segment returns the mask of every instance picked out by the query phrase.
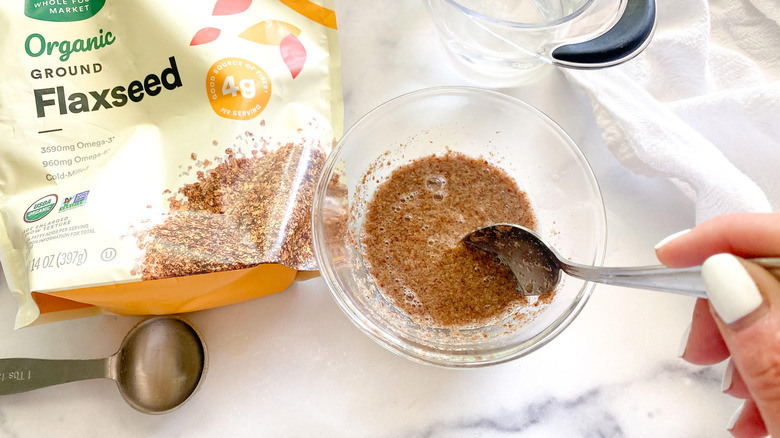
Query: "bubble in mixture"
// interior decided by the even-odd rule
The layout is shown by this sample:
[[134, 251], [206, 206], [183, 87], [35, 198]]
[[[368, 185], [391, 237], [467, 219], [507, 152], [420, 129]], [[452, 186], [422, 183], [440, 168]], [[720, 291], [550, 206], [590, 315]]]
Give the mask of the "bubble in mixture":
[[425, 186], [428, 190], [437, 191], [443, 189], [446, 184], [446, 179], [440, 176], [430, 176], [426, 179]]
[[397, 213], [401, 211], [402, 209], [402, 207], [400, 205], [396, 204], [391, 207], [391, 208], [393, 211]]
[[446, 196], [445, 192], [441, 191], [439, 191], [433, 194], [433, 200], [436, 201], [442, 201]]
[[399, 197], [400, 202], [405, 203], [410, 201], [416, 196], [417, 192], [415, 191], [411, 192], [410, 192], [403, 195]]
[[403, 218], [403, 220], [406, 222], [410, 222], [412, 220], [412, 216], [407, 214], [407, 216], [406, 214]]

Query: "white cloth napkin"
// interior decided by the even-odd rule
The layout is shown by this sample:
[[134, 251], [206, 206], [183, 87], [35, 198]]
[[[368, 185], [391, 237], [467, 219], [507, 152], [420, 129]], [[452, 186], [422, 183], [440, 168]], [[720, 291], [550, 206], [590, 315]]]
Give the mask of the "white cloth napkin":
[[774, 0], [674, 0], [657, 0], [657, 27], [652, 42], [637, 58], [616, 67], [592, 71], [566, 70], [571, 81], [584, 89], [590, 98], [606, 144], [622, 164], [637, 173], [649, 176], [669, 178], [696, 203], [696, 222], [727, 212], [780, 210], [780, 3]]

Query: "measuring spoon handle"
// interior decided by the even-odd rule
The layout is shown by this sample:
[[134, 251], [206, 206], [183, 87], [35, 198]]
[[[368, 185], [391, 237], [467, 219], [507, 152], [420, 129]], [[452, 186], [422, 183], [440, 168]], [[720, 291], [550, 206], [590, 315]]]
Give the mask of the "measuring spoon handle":
[[69, 382], [98, 378], [108, 377], [108, 359], [74, 360], [58, 360], [23, 358], [0, 359], [0, 395], [7, 395], [25, 392], [41, 388]]
[[[564, 263], [560, 268], [569, 275], [588, 281], [605, 284], [675, 293], [701, 298], [707, 298], [706, 292], [701, 274], [701, 266], [677, 269], [660, 266], [638, 267], [597, 267], [568, 263]], [[754, 258], [749, 260], [763, 267], [780, 280], [780, 258]]]

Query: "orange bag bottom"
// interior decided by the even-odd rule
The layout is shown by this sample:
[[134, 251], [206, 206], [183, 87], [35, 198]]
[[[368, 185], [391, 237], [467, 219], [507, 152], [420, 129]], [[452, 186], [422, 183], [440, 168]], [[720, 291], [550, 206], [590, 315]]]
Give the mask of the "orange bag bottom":
[[[32, 296], [40, 310], [41, 314], [36, 323], [43, 323], [97, 314], [103, 310], [122, 315], [159, 315], [192, 312], [231, 304], [264, 296], [283, 291], [297, 278], [298, 271], [279, 264], [266, 264], [247, 269], [212, 273], [148, 281], [142, 281], [44, 293], [33, 292]], [[318, 273], [301, 272], [300, 279], [312, 278]]]

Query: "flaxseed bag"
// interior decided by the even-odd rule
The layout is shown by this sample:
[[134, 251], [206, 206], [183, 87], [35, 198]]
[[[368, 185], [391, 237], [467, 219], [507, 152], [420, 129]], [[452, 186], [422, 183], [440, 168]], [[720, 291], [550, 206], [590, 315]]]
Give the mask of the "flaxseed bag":
[[16, 326], [104, 310], [125, 314], [164, 314], [199, 310], [249, 299], [286, 289], [300, 271], [316, 270], [310, 235], [311, 204], [315, 184], [327, 153], [341, 132], [342, 114], [336, 23], [332, 0], [223, 0], [196, 2], [180, 0], [22, 0], [0, 4], [0, 58], [5, 69], [0, 77], [0, 260], [12, 291], [20, 301]]

